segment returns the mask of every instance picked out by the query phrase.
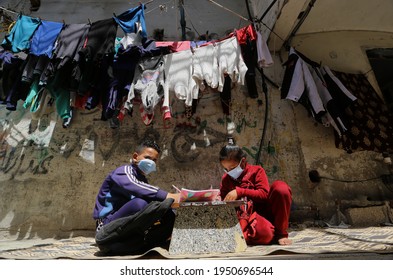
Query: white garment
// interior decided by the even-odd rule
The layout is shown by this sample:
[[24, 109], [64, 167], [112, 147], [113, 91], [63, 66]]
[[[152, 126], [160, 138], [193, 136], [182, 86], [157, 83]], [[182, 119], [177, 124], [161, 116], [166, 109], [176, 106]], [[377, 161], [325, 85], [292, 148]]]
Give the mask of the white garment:
[[258, 60], [258, 65], [260, 68], [269, 67], [269, 66], [273, 65], [273, 60], [265, 40], [264, 39], [262, 35], [259, 31], [256, 31], [257, 35], [256, 46], [257, 46]]
[[[318, 114], [326, 111], [324, 107], [323, 103], [318, 93], [317, 87], [310, 71], [308, 67], [306, 62], [304, 62], [302, 58], [298, 57], [295, 67], [288, 94], [285, 98], [297, 102], [298, 102], [306, 89], [307, 96], [315, 113]], [[293, 48], [290, 49], [290, 55], [295, 52]]]
[[[162, 107], [169, 106], [169, 96], [165, 94], [164, 87], [165, 87], [164, 70], [164, 60], [153, 56], [152, 58], [146, 58], [139, 63], [135, 72], [134, 80], [131, 85], [126, 102], [125, 102], [124, 106], [127, 110], [131, 111], [133, 106], [133, 101], [135, 97], [135, 93], [139, 93], [141, 97], [142, 104], [145, 111], [150, 114], [153, 114], [155, 108], [158, 103], [164, 98], [163, 102]], [[151, 68], [153, 69], [144, 69], [147, 67]]]
[[178, 52], [172, 53], [164, 56], [165, 72], [166, 77], [164, 93], [169, 95], [169, 92], [174, 92], [176, 97], [181, 100], [185, 100], [185, 104], [188, 106], [192, 106], [192, 100], [198, 98], [197, 92], [198, 86], [195, 81], [192, 77], [192, 54], [191, 50], [186, 50]]
[[217, 59], [219, 67], [219, 76], [218, 91], [222, 92], [224, 84], [225, 78], [224, 74], [228, 74], [232, 81], [243, 85], [245, 80], [245, 75], [248, 69], [244, 61], [241, 53], [241, 49], [236, 36], [232, 37], [216, 43], [216, 47]]
[[194, 49], [193, 58], [193, 77], [195, 81], [203, 91], [204, 85], [203, 81], [205, 81], [208, 86], [212, 88], [218, 88], [218, 63], [215, 48], [213, 44], [210, 44], [205, 46]]
[[138, 46], [142, 45], [142, 34], [141, 36], [142, 28], [140, 22], [137, 22], [135, 23], [137, 32], [135, 33], [126, 33], [120, 41], [120, 44], [124, 47], [122, 48], [127, 49], [128, 46]]

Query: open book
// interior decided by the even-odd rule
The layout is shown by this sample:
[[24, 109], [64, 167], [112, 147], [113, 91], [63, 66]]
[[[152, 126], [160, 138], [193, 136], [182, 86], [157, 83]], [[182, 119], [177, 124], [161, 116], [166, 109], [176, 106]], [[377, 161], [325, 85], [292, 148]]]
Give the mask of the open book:
[[216, 200], [216, 199], [219, 194], [219, 189], [213, 189], [197, 190], [193, 190], [182, 188], [180, 191], [180, 201], [178, 202], [190, 202], [207, 201], [211, 201]]

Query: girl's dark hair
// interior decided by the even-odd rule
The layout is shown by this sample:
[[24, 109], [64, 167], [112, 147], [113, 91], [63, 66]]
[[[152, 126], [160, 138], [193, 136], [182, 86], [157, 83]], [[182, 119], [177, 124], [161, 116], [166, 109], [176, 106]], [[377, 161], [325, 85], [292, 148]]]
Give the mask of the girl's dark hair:
[[141, 153], [145, 148], [151, 148], [155, 149], [158, 153], [161, 153], [161, 150], [159, 146], [155, 141], [148, 139], [145, 140], [137, 146], [136, 151], [137, 153]]
[[239, 161], [244, 157], [246, 157], [246, 153], [240, 147], [236, 145], [226, 145], [220, 149], [219, 158], [220, 162], [224, 160], [232, 160]]

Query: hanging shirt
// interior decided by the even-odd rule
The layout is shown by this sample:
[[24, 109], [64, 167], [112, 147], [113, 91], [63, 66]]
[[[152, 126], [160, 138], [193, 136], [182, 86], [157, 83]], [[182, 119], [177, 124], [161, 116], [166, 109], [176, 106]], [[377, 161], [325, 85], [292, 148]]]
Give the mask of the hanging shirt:
[[166, 76], [165, 89], [168, 95], [170, 91], [174, 92], [176, 97], [181, 100], [184, 100], [186, 106], [192, 106], [192, 100], [199, 98], [195, 94], [194, 87], [197, 85], [192, 77], [192, 53], [190, 49], [185, 51], [177, 52], [169, 54], [164, 56], [165, 72]]
[[216, 43], [216, 49], [217, 59], [219, 67], [219, 78], [218, 91], [222, 92], [224, 84], [225, 79], [225, 75], [229, 75], [232, 81], [242, 85], [244, 85], [245, 75], [248, 69], [243, 59], [238, 41], [236, 37], [232, 37]]
[[204, 87], [204, 80], [208, 86], [212, 88], [218, 88], [218, 63], [217, 59], [216, 50], [213, 44], [210, 44], [205, 46], [196, 48], [194, 49], [192, 57], [193, 59], [193, 77], [196, 82], [203, 91]]
[[142, 30], [141, 34], [143, 38], [147, 38], [146, 26], [145, 21], [144, 13], [145, 5], [142, 4], [137, 7], [130, 9], [123, 13], [117, 16], [113, 17], [114, 19], [122, 29], [125, 33], [138, 33], [138, 22], [141, 26]]
[[61, 23], [46, 21], [43, 20], [39, 26], [34, 34], [31, 42], [30, 53], [37, 56], [44, 55], [50, 58], [52, 57], [52, 53], [54, 46], [54, 44], [64, 25]]
[[284, 76], [284, 80], [283, 85], [281, 89], [281, 97], [287, 99], [291, 100], [295, 102], [300, 102], [301, 98], [311, 106], [305, 106], [312, 113], [314, 118], [318, 118], [318, 116], [321, 116], [326, 113], [323, 103], [319, 95], [316, 84], [308, 67], [306, 62], [300, 57], [297, 54], [292, 47], [290, 51], [290, 56], [289, 61], [291, 62], [287, 66], [286, 72]]
[[58, 69], [59, 68], [65, 65], [69, 61], [78, 61], [79, 59], [78, 51], [80, 50], [84, 43], [90, 27], [90, 24], [66, 24], [63, 29], [60, 33], [55, 44], [53, 55], [56, 58], [63, 61], [58, 65]]
[[101, 61], [105, 55], [114, 53], [114, 46], [116, 37], [117, 29], [117, 25], [113, 18], [108, 18], [110, 19], [106, 19], [94, 22], [92, 24], [87, 35], [86, 42], [79, 52], [87, 61]]
[[40, 25], [41, 21], [40, 19], [22, 15], [19, 15], [17, 20], [15, 24], [8, 35], [6, 35], [2, 43], [2, 45], [5, 49], [10, 50], [15, 53], [27, 50], [30, 48], [30, 40], [38, 26]]

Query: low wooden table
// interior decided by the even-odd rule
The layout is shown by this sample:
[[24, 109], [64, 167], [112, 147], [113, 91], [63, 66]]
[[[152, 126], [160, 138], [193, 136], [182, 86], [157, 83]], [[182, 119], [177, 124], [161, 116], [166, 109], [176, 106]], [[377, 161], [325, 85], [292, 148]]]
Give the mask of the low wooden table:
[[180, 203], [176, 209], [176, 218], [169, 248], [169, 254], [176, 255], [199, 254], [219, 253], [242, 252], [246, 250], [247, 246], [237, 218], [235, 207], [239, 206], [244, 202], [240, 200], [226, 202], [222, 201], [200, 202], [186, 202]]

